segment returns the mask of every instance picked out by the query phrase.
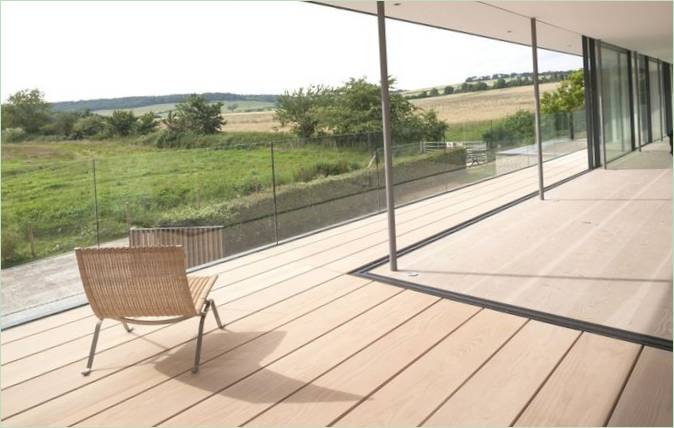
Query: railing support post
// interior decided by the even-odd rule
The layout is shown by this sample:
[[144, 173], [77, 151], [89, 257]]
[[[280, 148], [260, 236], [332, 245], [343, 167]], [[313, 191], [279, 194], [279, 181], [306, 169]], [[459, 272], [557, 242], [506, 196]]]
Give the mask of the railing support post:
[[384, 153], [385, 182], [388, 228], [389, 254], [389, 263], [391, 271], [397, 271], [397, 255], [395, 217], [395, 207], [393, 183], [390, 113], [389, 84], [389, 79], [387, 65], [386, 33], [385, 20], [385, 7], [383, 1], [377, 1], [377, 12], [379, 48], [381, 92]]
[[276, 182], [275, 164], [274, 149], [274, 145], [272, 141], [270, 144], [271, 161], [272, 173], [272, 180], [273, 202], [273, 214], [274, 230], [275, 242], [277, 245], [279, 241], [278, 230], [278, 221], [277, 217], [278, 213], [277, 205]]
[[533, 72], [534, 99], [535, 103], [535, 122], [534, 124], [535, 138], [537, 149], [539, 192], [539, 196], [541, 200], [544, 200], [544, 187], [543, 164], [542, 141], [541, 131], [540, 106], [540, 98], [538, 74], [537, 40], [536, 19], [531, 17], [531, 42], [532, 50]]
[[99, 214], [98, 210], [97, 189], [96, 163], [95, 159], [92, 159], [93, 186], [94, 194], [94, 207], [95, 211], [96, 233], [96, 239], [97, 247], [100, 247], [100, 235]]

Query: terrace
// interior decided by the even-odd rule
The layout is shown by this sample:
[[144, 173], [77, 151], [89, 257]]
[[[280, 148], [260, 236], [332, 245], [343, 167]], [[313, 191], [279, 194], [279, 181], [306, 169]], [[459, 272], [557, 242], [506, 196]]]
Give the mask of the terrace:
[[[353, 270], [386, 255], [386, 217], [380, 214], [200, 270], [199, 274], [219, 274], [213, 296], [228, 327], [222, 333], [208, 317], [202, 369], [198, 375], [191, 374], [196, 319], [165, 327], [139, 326], [130, 334], [113, 321], [104, 326], [94, 370], [88, 378], [80, 375], [89, 348], [94, 317], [85, 306], [2, 332], [3, 423], [8, 426], [291, 425], [667, 425], [671, 424], [671, 351], [447, 299], [352, 275]], [[573, 196], [578, 201], [563, 209], [567, 225], [547, 229], [536, 224], [537, 240], [531, 242], [540, 258], [547, 255], [543, 244], [557, 239], [612, 204], [625, 205], [620, 217], [642, 217], [630, 230], [667, 239], [671, 231], [671, 167], [645, 170], [628, 168], [631, 160], [625, 157], [619, 170], [595, 170], [555, 188], [547, 201], [530, 200], [436, 242], [444, 252], [458, 239], [472, 243], [473, 249], [492, 236], [480, 229], [507, 220], [517, 236], [531, 221], [511, 221], [526, 206], [529, 213], [543, 213]], [[528, 168], [400, 208], [397, 213], [400, 245], [411, 245], [535, 191], [535, 168]], [[619, 248], [604, 236], [625, 225], [616, 220], [595, 223], [596, 233], [590, 238], [592, 253], [610, 255], [606, 271], [647, 258], [660, 267], [649, 279], [610, 278], [590, 280], [588, 288], [630, 293], [629, 312], [610, 298], [603, 304], [632, 320], [656, 321], [654, 333], [671, 339], [671, 295], [671, 253], [637, 252], [638, 244], [629, 232]], [[532, 270], [536, 260], [526, 259], [518, 264], [530, 287], [516, 292], [522, 299], [536, 294], [535, 288], [573, 268], [584, 251], [572, 248], [561, 259], [549, 259], [544, 271]], [[586, 153], [580, 152], [546, 162], [546, 180], [556, 182], [586, 169]], [[612, 200], [584, 202], [596, 198], [596, 190], [616, 178], [635, 184], [614, 194]], [[595, 300], [574, 295], [574, 313], [593, 314], [599, 312]], [[630, 155], [636, 165], [650, 153], [669, 156], [656, 143]], [[434, 259], [459, 263], [474, 259], [473, 254], [442, 253]], [[400, 258], [402, 269], [406, 266], [432, 247], [423, 247]], [[486, 285], [495, 273], [475, 273], [471, 283]], [[481, 254], [478, 263], [499, 263], [488, 254]], [[616, 319], [606, 314], [599, 322]], [[457, 279], [444, 284], [463, 284]]]
[[[652, 85], [663, 83], [658, 100], [648, 95], [643, 113], [632, 106], [640, 103], [639, 72], [622, 74], [601, 65], [615, 49], [583, 35], [586, 90], [587, 125], [581, 138], [543, 141], [538, 124], [535, 144], [499, 149], [488, 164], [421, 173], [406, 181], [396, 181], [395, 172], [409, 173], [384, 154], [387, 185], [368, 187], [346, 206], [344, 199], [320, 202], [347, 216], [342, 224], [324, 225], [312, 205], [299, 211], [313, 230], [199, 267], [189, 275], [219, 275], [211, 295], [227, 328], [219, 331], [213, 318], [207, 316], [200, 371], [192, 374], [198, 318], [166, 326], [140, 325], [128, 333], [119, 322], [104, 321], [92, 373], [82, 377], [96, 319], [88, 306], [81, 306], [2, 330], [2, 420], [4, 426], [379, 426], [517, 425], [522, 426], [672, 426], [672, 159], [663, 137], [671, 125], [671, 65], [658, 61]], [[47, 267], [67, 279], [56, 282], [69, 292], [77, 288], [75, 267], [69, 255]], [[492, 21], [504, 13], [517, 23], [522, 21], [486, 3], [457, 3], [457, 16], [489, 10]], [[438, 26], [432, 4], [416, 16], [394, 9], [390, 16]], [[628, 106], [613, 106], [616, 89], [600, 82], [629, 82]], [[651, 59], [630, 52], [625, 54], [630, 65], [649, 67]], [[383, 211], [379, 203], [383, 189], [395, 193]], [[371, 14], [371, 3], [359, 2], [350, 7]], [[384, 151], [396, 150], [384, 131]], [[567, 42], [566, 33], [546, 43]], [[385, 18], [379, 9], [380, 31]]]

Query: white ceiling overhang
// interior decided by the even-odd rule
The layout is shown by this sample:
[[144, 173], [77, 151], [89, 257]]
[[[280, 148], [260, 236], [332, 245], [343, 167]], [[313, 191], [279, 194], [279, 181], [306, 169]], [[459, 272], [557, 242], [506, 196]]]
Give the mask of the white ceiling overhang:
[[[407, 2], [386, 2], [386, 14], [389, 18], [521, 44], [530, 45], [530, 17], [538, 19], [538, 45], [543, 48], [578, 55], [582, 55], [581, 34], [672, 63], [672, 1], [536, 1], [499, 1], [485, 2], [463, 1], [433, 2], [411, 1]], [[341, 2], [337, 1], [319, 1], [315, 3], [376, 15], [376, 3], [372, 1]]]

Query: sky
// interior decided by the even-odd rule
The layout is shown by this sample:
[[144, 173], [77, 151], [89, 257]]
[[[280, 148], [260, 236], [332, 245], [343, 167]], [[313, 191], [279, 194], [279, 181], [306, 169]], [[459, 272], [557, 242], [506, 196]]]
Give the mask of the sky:
[[[312, 84], [338, 85], [351, 77], [364, 77], [375, 83], [379, 77], [376, 17], [308, 3], [279, 1], [267, 2], [175, 2], [3, 1], [0, 5], [0, 95], [3, 101], [12, 93], [25, 88], [39, 88], [51, 102], [71, 100], [180, 93], [229, 92], [245, 94], [276, 94]], [[530, 47], [390, 20], [387, 24], [389, 74], [395, 76], [399, 89], [415, 89], [460, 82], [472, 75], [531, 71]], [[539, 71], [582, 68], [581, 57], [541, 51], [539, 55]]]

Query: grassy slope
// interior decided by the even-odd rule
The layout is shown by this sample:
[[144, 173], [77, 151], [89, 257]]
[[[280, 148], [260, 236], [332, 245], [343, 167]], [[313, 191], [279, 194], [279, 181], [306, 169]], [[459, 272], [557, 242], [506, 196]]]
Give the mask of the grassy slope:
[[[269, 188], [271, 184], [270, 148], [264, 146], [248, 149], [211, 150], [207, 149], [179, 150], [162, 150], [115, 141], [97, 142], [22, 143], [3, 145], [2, 191], [2, 217], [3, 249], [15, 244], [13, 263], [31, 258], [28, 240], [30, 223], [33, 230], [38, 257], [56, 253], [76, 246], [95, 244], [94, 187], [91, 157], [96, 156], [96, 186], [102, 240], [116, 238], [125, 234], [127, 218], [134, 224], [150, 224], [168, 210], [188, 205], [197, 206], [229, 200]], [[355, 167], [364, 167], [369, 160], [369, 154], [357, 151], [341, 151], [308, 146], [297, 148], [279, 148], [275, 154], [278, 184], [288, 184], [297, 180], [299, 172], [320, 162], [327, 163], [343, 160]]]

